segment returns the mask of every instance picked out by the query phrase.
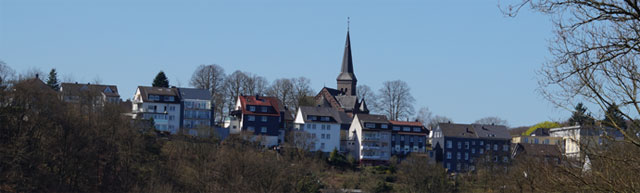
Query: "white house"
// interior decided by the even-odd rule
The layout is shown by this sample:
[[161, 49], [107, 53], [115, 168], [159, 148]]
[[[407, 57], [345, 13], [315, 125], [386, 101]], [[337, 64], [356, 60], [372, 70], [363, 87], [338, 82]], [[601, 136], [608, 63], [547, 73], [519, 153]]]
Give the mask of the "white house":
[[177, 133], [180, 126], [181, 115], [179, 95], [178, 90], [175, 88], [151, 87], [139, 86], [138, 87], [134, 96], [132, 107], [133, 119], [153, 119], [155, 128], [161, 131], [167, 131], [173, 134]]
[[350, 122], [350, 119], [345, 112], [329, 107], [310, 107], [304, 106], [298, 108], [294, 122], [294, 129], [296, 132], [293, 136], [296, 145], [303, 148], [307, 148], [311, 151], [316, 151], [329, 152], [340, 149], [340, 136], [341, 124], [344, 122]]
[[359, 160], [361, 164], [383, 164], [389, 161], [391, 154], [391, 124], [384, 115], [356, 114], [353, 119], [352, 123], [349, 130], [349, 146], [355, 149], [349, 149], [350, 153]]
[[571, 158], [578, 158], [582, 159], [583, 154], [582, 153], [583, 148], [590, 147], [596, 145], [600, 145], [604, 143], [609, 139], [618, 140], [623, 140], [623, 137], [621, 133], [615, 129], [611, 128], [602, 127], [584, 126], [572, 126], [556, 128], [551, 128], [549, 131], [551, 137], [555, 137], [562, 138], [561, 148], [564, 155]]

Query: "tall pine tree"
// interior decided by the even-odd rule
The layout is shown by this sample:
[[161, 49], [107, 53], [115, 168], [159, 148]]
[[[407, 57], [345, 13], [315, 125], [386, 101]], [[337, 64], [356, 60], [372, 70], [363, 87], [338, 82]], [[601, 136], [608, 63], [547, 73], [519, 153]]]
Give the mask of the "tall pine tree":
[[59, 90], [59, 82], [57, 77], [57, 73], [55, 68], [54, 68], [50, 71], [47, 82], [46, 84], [54, 90]]
[[582, 104], [584, 103], [578, 103], [575, 108], [573, 113], [570, 119], [568, 120], [569, 124], [576, 124], [576, 123], [580, 125], [594, 125], [595, 121], [591, 115], [592, 114], [587, 112], [587, 107]]
[[162, 71], [160, 71], [157, 75], [153, 81], [152, 86], [155, 87], [163, 87], [168, 88], [169, 86], [169, 81], [164, 72]]
[[603, 121], [603, 125], [616, 128], [616, 126], [622, 129], [626, 129], [627, 128], [626, 121], [623, 115], [618, 106], [614, 103], [607, 108], [607, 109], [605, 113], [605, 117]]

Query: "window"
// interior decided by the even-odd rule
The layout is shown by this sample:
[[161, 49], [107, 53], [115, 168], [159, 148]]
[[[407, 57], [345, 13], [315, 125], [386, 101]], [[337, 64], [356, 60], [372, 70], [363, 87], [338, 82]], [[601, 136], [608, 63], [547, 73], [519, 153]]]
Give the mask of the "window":
[[255, 129], [253, 126], [249, 126], [248, 128], [247, 126], [247, 130], [252, 132], [256, 130]]
[[365, 126], [367, 128], [375, 128], [375, 124], [371, 123], [366, 123]]
[[255, 116], [251, 115], [248, 115], [247, 117], [248, 121], [255, 121]]
[[509, 161], [507, 156], [503, 156], [503, 162], [506, 163]]
[[318, 117], [314, 116], [309, 115], [307, 118], [309, 120], [313, 120], [314, 121], [318, 119], [316, 118]]
[[420, 130], [420, 127], [414, 127], [413, 130], [415, 132], [420, 132], [421, 128]]
[[307, 129], [311, 129], [311, 124], [308, 124], [306, 125]]
[[498, 151], [498, 145], [496, 144], [495, 143], [493, 147], [494, 151]]
[[456, 165], [455, 171], [456, 170], [461, 170], [462, 168], [461, 169], [461, 164], [459, 163], [457, 164]]
[[330, 139], [330, 134], [326, 134], [326, 139]]
[[261, 132], [263, 133], [267, 133], [267, 127], [263, 126], [262, 128], [261, 126]]
[[164, 99], [165, 97], [165, 101], [170, 101], [170, 102], [174, 101], [174, 96], [165, 96]]
[[263, 122], [267, 122], [267, 116], [261, 116], [261, 121]]
[[524, 139], [523, 137], [523, 142], [525, 143], [529, 143], [529, 139], [525, 137]]
[[539, 139], [538, 138], [534, 138], [534, 144], [538, 144], [539, 143]]
[[254, 106], [249, 106], [249, 111], [254, 112], [256, 111], [256, 107]]
[[461, 153], [459, 152], [457, 152], [457, 157], [456, 155], [458, 161], [459, 160], [461, 159]]
[[394, 126], [393, 129], [395, 131], [399, 131], [400, 129], [400, 127], [398, 126]]
[[392, 135], [391, 140], [391, 141], [395, 141], [396, 135]]
[[175, 111], [175, 106], [169, 106], [169, 111]]
[[474, 154], [475, 154], [475, 148], [470, 149], [472, 150], [471, 153]]
[[314, 133], [312, 133], [312, 138], [316, 139], [314, 138], [316, 138], [316, 134]]
[[403, 127], [403, 131], [411, 131], [410, 127]]
[[316, 124], [312, 124], [312, 129], [316, 129]]
[[422, 137], [418, 137], [418, 142], [421, 143], [423, 142], [423, 138]]
[[479, 145], [483, 146], [481, 145], [484, 145], [484, 141], [480, 141], [479, 144]]
[[469, 149], [469, 142], [467, 142], [469, 141], [465, 142], [465, 149]]
[[498, 162], [498, 156], [494, 156], [494, 162]]
[[330, 121], [330, 118], [328, 117], [321, 117], [321, 121]]
[[169, 120], [173, 120], [174, 118], [173, 114], [172, 116], [171, 114], [169, 117]]
[[266, 106], [262, 106], [261, 108], [261, 112], [267, 112], [267, 107]]
[[386, 129], [388, 128], [388, 125], [386, 124], [381, 124], [381, 128]]
[[451, 152], [448, 152], [446, 153], [447, 159], [452, 159], [452, 157]]
[[321, 143], [320, 149], [324, 149], [325, 147], [325, 143]]
[[462, 148], [462, 143], [461, 142], [457, 142], [457, 148], [460, 149]]
[[486, 150], [490, 150], [490, 144], [486, 144]]
[[550, 140], [549, 142], [549, 139], [545, 139], [544, 142], [544, 144], [549, 144]]
[[472, 141], [471, 145], [472, 144], [474, 147], [476, 145], [476, 141]]
[[480, 154], [483, 154], [484, 153], [484, 149], [480, 148], [479, 151]]
[[446, 142], [446, 147], [448, 148], [452, 148], [452, 141], [448, 140]]
[[505, 145], [507, 144], [503, 145], [503, 151], [509, 151], [509, 145]]
[[469, 159], [469, 155], [468, 152], [465, 152], [464, 157], [465, 160], [468, 160]]
[[410, 142], [413, 142], [413, 137], [412, 136], [408, 136]]
[[321, 139], [325, 139], [325, 134], [321, 134]]
[[446, 163], [446, 166], [447, 170], [451, 170], [450, 163]]
[[404, 136], [401, 135], [400, 137], [400, 141], [404, 141]]

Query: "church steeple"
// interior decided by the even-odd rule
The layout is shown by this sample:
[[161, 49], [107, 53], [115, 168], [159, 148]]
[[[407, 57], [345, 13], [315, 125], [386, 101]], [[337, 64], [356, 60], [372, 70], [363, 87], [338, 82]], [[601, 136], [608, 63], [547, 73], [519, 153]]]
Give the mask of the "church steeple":
[[351, 51], [350, 40], [349, 30], [348, 29], [346, 40], [343, 58], [341, 72], [337, 78], [337, 85], [338, 89], [346, 95], [355, 96], [356, 94], [356, 89], [357, 79], [354, 73], [352, 57]]

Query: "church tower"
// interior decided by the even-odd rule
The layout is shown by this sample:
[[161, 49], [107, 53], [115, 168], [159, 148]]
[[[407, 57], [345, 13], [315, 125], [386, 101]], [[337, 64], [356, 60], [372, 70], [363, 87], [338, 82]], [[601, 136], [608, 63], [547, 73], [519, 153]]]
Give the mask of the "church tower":
[[337, 89], [345, 95], [352, 96], [356, 96], [356, 92], [357, 80], [355, 74], [354, 74], [352, 58], [350, 43], [349, 31], [347, 31], [347, 34], [343, 59], [342, 63], [341, 72], [337, 78]]

